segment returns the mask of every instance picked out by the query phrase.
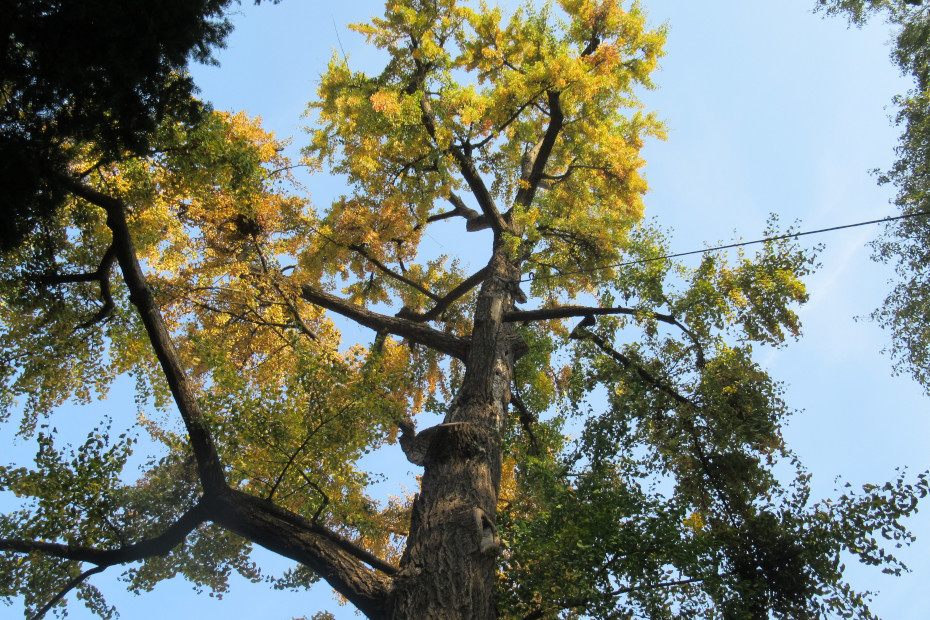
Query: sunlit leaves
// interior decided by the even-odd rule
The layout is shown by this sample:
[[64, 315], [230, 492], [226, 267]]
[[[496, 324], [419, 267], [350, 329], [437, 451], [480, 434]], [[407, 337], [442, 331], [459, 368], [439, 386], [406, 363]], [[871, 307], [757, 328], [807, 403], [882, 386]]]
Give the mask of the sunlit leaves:
[[[649, 75], [661, 54], [664, 31], [646, 29], [644, 14], [637, 6], [624, 11], [617, 3], [564, 2], [564, 16], [549, 8], [522, 7], [507, 20], [499, 9], [458, 7], [451, 3], [390, 2], [384, 16], [357, 28], [391, 57], [384, 73], [374, 78], [351, 70], [347, 61], [335, 57], [321, 83], [318, 102], [311, 104], [310, 115], [318, 121], [305, 152], [312, 162], [329, 163], [334, 171], [347, 174], [355, 193], [336, 202], [324, 221], [333, 244], [325, 253], [330, 262], [349, 262], [360, 278], [365, 261], [345, 248], [360, 244], [381, 262], [412, 261], [428, 218], [449, 209], [450, 192], [475, 190], [459, 171], [468, 159], [481, 176], [499, 210], [508, 212], [515, 226], [514, 250], [550, 270], [593, 265], [596, 260], [612, 260], [632, 224], [640, 218], [646, 185], [638, 171], [644, 165], [638, 154], [646, 137], [663, 135], [661, 124], [651, 115], [639, 113], [634, 88], [650, 87]], [[541, 141], [555, 113], [549, 98], [557, 93], [564, 123], [544, 171], [544, 186], [533, 205], [513, 203], [526, 181], [526, 162]], [[599, 274], [593, 271], [573, 284], [573, 291], [586, 290]], [[560, 18], [566, 17], [569, 28], [562, 32]]]
[[[78, 156], [70, 173], [126, 205], [135, 247], [182, 364], [192, 380], [229, 485], [335, 531], [388, 560], [397, 560], [409, 525], [408, 496], [380, 505], [369, 496], [376, 475], [364, 470], [364, 456], [394, 443], [399, 425], [415, 424], [421, 413], [456, 413], [465, 368], [419, 342], [397, 340], [384, 327], [367, 345], [343, 343], [333, 321], [301, 296], [307, 284], [338, 295], [347, 303], [427, 324], [468, 341], [475, 324], [494, 325], [493, 346], [519, 353], [511, 385], [496, 385], [484, 405], [513, 410], [489, 445], [503, 452], [499, 505], [501, 611], [510, 615], [646, 616], [801, 617], [815, 609], [864, 610], [834, 562], [843, 549], [894, 569], [899, 566], [868, 538], [876, 530], [906, 543], [901, 523], [926, 484], [866, 488], [865, 499], [843, 497], [835, 508], [808, 504], [804, 473], [786, 490], [772, 468], [792, 461], [779, 433], [789, 411], [778, 385], [754, 359], [752, 346], [777, 345], [800, 331], [797, 309], [814, 256], [785, 240], [768, 243], [756, 256], [706, 254], [695, 267], [670, 260], [664, 235], [641, 222], [646, 187], [641, 150], [648, 139], [663, 137], [663, 125], [636, 101], [662, 54], [665, 30], [649, 28], [641, 7], [614, 1], [571, 0], [512, 13], [444, 1], [396, 0], [371, 24], [355, 27], [387, 55], [387, 68], [376, 77], [353, 70], [346, 58], [334, 58], [321, 79], [303, 164], [345, 176], [346, 193], [318, 212], [298, 196], [281, 142], [243, 114], [213, 113], [196, 125], [167, 122], [152, 137], [153, 152], [109, 164]], [[44, 399], [27, 409], [26, 429], [67, 398], [87, 399], [124, 373], [140, 381], [139, 402], [171, 403], [112, 257], [104, 213], [75, 198], [34, 242], [6, 256], [1, 313], [8, 345], [3, 367], [6, 401], [35, 391]], [[164, 448], [134, 483], [121, 479], [131, 440], [94, 437], [69, 461], [43, 430], [35, 469], [0, 469], [4, 486], [32, 502], [2, 523], [6, 533], [116, 548], [152, 536], [201, 501], [195, 464], [179, 426], [156, 413], [139, 422]], [[136, 591], [178, 574], [213, 592], [223, 592], [232, 570], [258, 580], [246, 542], [209, 524], [199, 526], [172, 553], [131, 568], [125, 578]], [[420, 246], [431, 224], [448, 219], [495, 246], [492, 276], [501, 314], [474, 316], [481, 277], [470, 280], [466, 257], [432, 256]], [[13, 556], [4, 592], [26, 586], [47, 595], [78, 566]], [[566, 303], [591, 305], [550, 320], [507, 326], [519, 305], [553, 311]], [[280, 587], [307, 588], [313, 577], [299, 568], [274, 581]], [[55, 577], [37, 586], [27, 580], [36, 567]]]

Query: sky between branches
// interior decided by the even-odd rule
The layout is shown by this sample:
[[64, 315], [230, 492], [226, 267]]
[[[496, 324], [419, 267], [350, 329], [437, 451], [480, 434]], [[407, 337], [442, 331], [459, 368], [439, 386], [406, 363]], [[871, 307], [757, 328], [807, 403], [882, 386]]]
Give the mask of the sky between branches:
[[[868, 170], [890, 166], [898, 130], [889, 124], [892, 96], [908, 88], [888, 60], [890, 33], [879, 23], [862, 30], [847, 30], [845, 21], [812, 14], [813, 0], [752, 3], [645, 0], [653, 23], [668, 22], [671, 28], [661, 70], [654, 76], [660, 90], [643, 94], [643, 102], [669, 123], [669, 141], [647, 145], [645, 174], [652, 190], [646, 197], [647, 215], [672, 230], [672, 251], [687, 251], [718, 242], [759, 238], [770, 213], [777, 213], [784, 225], [801, 219], [802, 229], [820, 228], [890, 215], [892, 188], [878, 188]], [[930, 403], [907, 377], [891, 378], [890, 360], [879, 353], [888, 337], [867, 320], [854, 321], [878, 306], [887, 290], [888, 270], [871, 262], [866, 243], [880, 231], [868, 226], [805, 240], [811, 245], [822, 242], [821, 269], [808, 281], [812, 299], [801, 311], [804, 337], [781, 351], [757, 349], [757, 359], [787, 385], [786, 401], [799, 411], [785, 430], [786, 441], [813, 475], [813, 497], [829, 496], [839, 475], [854, 485], [890, 479], [899, 465], [917, 472], [929, 468]], [[242, 5], [227, 49], [217, 53], [221, 67], [197, 67], [193, 76], [215, 108], [258, 114], [279, 137], [294, 136], [294, 152], [304, 143], [301, 115], [333, 51], [347, 53], [352, 70], [380, 71], [379, 60], [346, 25], [383, 12], [380, 1], [314, 3], [286, 0], [278, 5]], [[278, 592], [236, 579], [222, 601], [196, 595], [184, 581], [165, 583], [140, 598], [127, 594], [113, 573], [94, 580], [125, 618], [197, 617], [202, 620], [237, 617], [292, 618], [327, 608], [339, 618], [355, 617], [354, 613], [331, 602], [329, 588], [321, 583], [311, 594]], [[881, 617], [899, 620], [924, 619], [930, 598], [924, 582], [930, 571], [930, 509], [911, 522], [919, 542], [902, 556], [914, 572], [898, 580], [864, 568], [850, 570], [850, 583], [861, 589], [881, 590], [871, 609]], [[318, 207], [343, 191], [338, 180], [321, 175], [303, 179]], [[449, 224], [449, 235], [434, 231], [426, 242], [446, 252], [455, 252], [458, 238]], [[393, 463], [402, 478], [411, 467], [396, 453], [371, 464], [379, 469]], [[69, 617], [90, 618], [89, 613], [75, 604]], [[354, 330], [344, 336], [371, 339], [372, 333]], [[132, 409], [129, 390], [110, 398], [126, 398], [125, 410]], [[473, 266], [483, 260], [460, 248]]]

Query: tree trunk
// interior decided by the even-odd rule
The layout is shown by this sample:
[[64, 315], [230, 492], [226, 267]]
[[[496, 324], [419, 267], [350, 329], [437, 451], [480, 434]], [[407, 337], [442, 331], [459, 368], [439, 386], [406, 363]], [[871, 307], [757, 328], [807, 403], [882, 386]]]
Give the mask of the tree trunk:
[[490, 264], [491, 275], [482, 287], [476, 307], [471, 345], [467, 358], [463, 383], [443, 423], [418, 435], [429, 440], [423, 459], [424, 472], [420, 492], [413, 502], [410, 533], [390, 601], [390, 617], [398, 619], [496, 619], [494, 596], [497, 560], [500, 544], [496, 528], [496, 514], [501, 472], [500, 433], [508, 408], [514, 361], [525, 351], [525, 343], [516, 333], [512, 323], [502, 323], [502, 313], [513, 309], [513, 293], [520, 274], [516, 266], [506, 258], [502, 248], [497, 248]]

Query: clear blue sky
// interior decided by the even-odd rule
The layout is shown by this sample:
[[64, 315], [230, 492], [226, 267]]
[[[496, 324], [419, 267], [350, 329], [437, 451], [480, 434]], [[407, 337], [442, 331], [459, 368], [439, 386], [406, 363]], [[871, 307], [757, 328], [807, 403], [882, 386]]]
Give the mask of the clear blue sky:
[[[670, 23], [667, 53], [656, 79], [661, 89], [644, 94], [644, 102], [669, 123], [669, 141], [647, 146], [647, 215], [674, 229], [672, 248], [685, 252], [719, 240], [759, 238], [770, 213], [778, 213], [785, 224], [800, 219], [802, 229], [815, 229], [890, 215], [891, 188], [878, 188], [868, 170], [889, 166], [898, 131], [889, 123], [892, 96], [908, 87], [888, 61], [890, 33], [881, 23], [863, 30], [848, 30], [844, 21], [811, 14], [814, 0], [763, 2], [644, 0], [654, 23]], [[870, 261], [866, 243], [880, 231], [870, 226], [807, 239], [825, 244], [819, 271], [809, 279], [811, 301], [802, 311], [804, 337], [781, 351], [757, 350], [757, 357], [787, 388], [786, 401], [798, 411], [785, 431], [787, 442], [813, 474], [814, 498], [831, 495], [837, 475], [856, 485], [890, 479], [902, 465], [915, 472], [928, 469], [929, 401], [908, 377], [891, 377], [890, 359], [880, 353], [888, 336], [867, 320], [855, 321], [877, 307], [887, 289], [888, 270]], [[363, 40], [344, 26], [382, 12], [379, 1], [325, 3], [284, 0], [280, 5], [243, 5], [227, 49], [219, 53], [220, 68], [200, 67], [194, 72], [203, 94], [217, 109], [240, 110], [263, 117], [267, 127], [301, 145], [302, 114], [334, 49], [344, 48], [354, 69], [378, 70], [377, 56], [365, 50]], [[310, 593], [283, 593], [237, 580], [222, 601], [195, 594], [185, 581], [165, 583], [139, 598], [127, 594], [111, 572], [93, 579], [126, 618], [293, 618], [328, 608], [341, 618], [355, 614], [331, 601], [329, 588], [323, 583]], [[849, 571], [854, 587], [879, 591], [872, 610], [888, 620], [922, 620], [930, 607], [930, 508], [910, 523], [922, 540], [903, 554], [915, 572], [896, 580], [868, 567]], [[306, 180], [316, 203], [321, 206], [342, 188], [324, 175]], [[72, 604], [70, 618], [92, 617]]]

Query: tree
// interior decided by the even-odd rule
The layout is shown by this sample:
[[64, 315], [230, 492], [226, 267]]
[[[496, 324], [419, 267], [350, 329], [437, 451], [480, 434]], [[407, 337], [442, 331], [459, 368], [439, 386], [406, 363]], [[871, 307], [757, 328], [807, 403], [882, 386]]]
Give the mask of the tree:
[[[232, 569], [254, 576], [248, 545], [255, 542], [301, 563], [277, 584], [296, 588], [322, 577], [369, 617], [552, 617], [559, 614], [802, 618], [829, 610], [866, 614], [863, 601], [842, 582], [841, 551], [897, 571], [900, 567], [871, 536], [908, 540], [900, 522], [927, 488], [901, 480], [811, 505], [802, 470], [789, 486], [779, 484], [771, 469], [792, 459], [778, 432], [787, 411], [778, 387], [752, 360], [752, 344], [778, 344], [800, 329], [792, 307], [807, 297], [800, 278], [811, 269], [811, 254], [777, 241], [751, 259], [708, 256], [692, 271], [665, 259], [664, 238], [641, 222], [640, 148], [662, 125], [637, 109], [634, 88], [648, 87], [665, 33], [646, 29], [642, 11], [613, 3], [563, 2], [564, 23], [554, 9], [525, 10], [506, 20], [494, 9], [468, 10], [449, 1], [392, 3], [382, 19], [359, 28], [390, 57], [382, 75], [367, 77], [336, 57], [322, 80], [308, 162], [347, 175], [348, 194], [319, 216], [286, 187], [288, 166], [277, 142], [245, 117], [215, 114], [195, 125], [166, 121], [152, 137], [152, 155], [99, 164], [81, 152], [56, 177], [72, 196], [48, 227], [4, 257], [5, 398], [34, 394], [26, 403], [22, 432], [35, 433], [40, 447], [34, 468], [3, 468], [2, 485], [30, 501], [0, 522], [6, 593], [23, 592], [32, 610], [49, 609], [72, 587], [105, 616], [110, 610], [85, 579], [109, 566], [141, 561], [126, 577], [139, 590], [176, 571], [217, 590]], [[134, 442], [102, 428], [72, 454], [56, 445], [53, 429], [41, 426], [42, 415], [70, 396], [87, 399], [126, 372], [157, 405], [175, 404], [185, 427], [149, 416], [141, 424], [168, 450], [136, 484], [119, 478]], [[365, 451], [393, 442], [424, 471], [418, 495], [382, 508], [370, 501], [357, 461]], [[490, 245], [488, 265], [469, 275], [444, 257], [422, 261], [418, 245], [430, 224], [451, 218]], [[326, 309], [376, 331], [371, 346], [342, 350]], [[443, 423], [415, 432], [423, 412], [441, 413]]]
[[200, 102], [191, 97], [196, 89], [185, 71], [189, 58], [209, 63], [212, 49], [223, 44], [231, 26], [223, 14], [231, 0], [159, 3], [98, 0], [92, 3], [54, 2], [47, 0], [9, 0], [0, 7], [0, 39], [3, 43], [0, 73], [4, 95], [0, 102], [0, 175], [8, 200], [3, 216], [0, 243], [6, 249], [19, 243], [61, 200], [61, 192], [47, 170], [66, 165], [76, 144], [92, 142], [102, 163], [128, 152], [142, 154], [149, 148], [149, 137], [159, 123], [169, 117], [193, 121], [202, 111]]
[[881, 307], [871, 316], [890, 331], [892, 340], [890, 349], [897, 372], [908, 372], [930, 392], [930, 325], [927, 320], [930, 297], [927, 250], [930, 245], [930, 219], [918, 216], [928, 212], [928, 189], [930, 185], [925, 164], [930, 160], [930, 78], [927, 64], [930, 33], [928, 22], [928, 7], [919, 0], [821, 1], [818, 5], [830, 14], [846, 13], [853, 24], [862, 25], [874, 14], [883, 14], [889, 22], [898, 28], [892, 59], [902, 72], [914, 78], [914, 89], [894, 100], [899, 109], [895, 122], [904, 129], [897, 150], [898, 159], [889, 171], [879, 173], [879, 183], [892, 183], [899, 189], [895, 202], [904, 218], [888, 225], [883, 236], [874, 242], [875, 259], [895, 266], [897, 282]]

